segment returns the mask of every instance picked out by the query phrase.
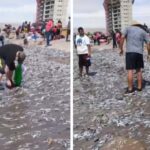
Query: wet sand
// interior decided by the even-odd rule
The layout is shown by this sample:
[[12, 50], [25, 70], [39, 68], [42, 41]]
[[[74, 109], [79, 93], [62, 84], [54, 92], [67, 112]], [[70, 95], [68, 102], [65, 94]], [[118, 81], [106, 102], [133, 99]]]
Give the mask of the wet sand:
[[[85, 77], [79, 78], [78, 73], [78, 60], [75, 50], [74, 53], [74, 150], [97, 150], [106, 149], [103, 147], [119, 137], [123, 138], [127, 138], [127, 140], [134, 139], [143, 144], [146, 150], [150, 150], [150, 119], [149, 121], [150, 110], [150, 62], [147, 62], [146, 58], [146, 54], [144, 54], [145, 64], [145, 68], [143, 73], [145, 81], [145, 87], [142, 92], [135, 92], [135, 94], [130, 96], [124, 96], [124, 91], [127, 86], [125, 65], [124, 61], [124, 57], [120, 57], [117, 50], [112, 50], [110, 45], [102, 47], [93, 47], [92, 61], [92, 65], [90, 69], [90, 77]], [[118, 147], [113, 147], [108, 150], [111, 150]], [[136, 87], [136, 82], [134, 84]], [[120, 148], [119, 150], [124, 150]], [[126, 146], [129, 147], [129, 145]]]
[[[31, 45], [25, 48], [25, 50], [27, 57], [25, 61], [25, 65], [27, 69], [24, 77], [24, 81], [21, 87], [15, 88], [11, 90], [5, 89], [4, 91], [0, 91], [0, 145], [2, 150], [65, 150], [69, 150], [70, 144], [70, 62], [70, 56], [68, 46], [69, 48], [69, 42], [68, 44], [58, 41], [57, 43], [60, 47], [50, 47]], [[63, 47], [63, 44], [67, 46], [64, 50], [61, 47]], [[2, 80], [3, 84], [5, 83], [5, 80]]]

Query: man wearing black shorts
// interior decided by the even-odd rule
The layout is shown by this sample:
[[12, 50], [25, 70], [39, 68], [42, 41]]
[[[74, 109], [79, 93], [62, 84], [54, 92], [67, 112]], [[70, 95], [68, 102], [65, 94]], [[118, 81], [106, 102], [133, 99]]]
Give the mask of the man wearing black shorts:
[[133, 81], [133, 71], [136, 70], [137, 74], [138, 86], [136, 90], [138, 91], [142, 91], [142, 79], [143, 81], [142, 74], [142, 68], [144, 68], [143, 55], [144, 46], [144, 42], [147, 43], [148, 53], [149, 55], [150, 49], [150, 38], [147, 32], [146, 32], [141, 24], [135, 22], [133, 25], [125, 29], [122, 36], [120, 48], [121, 49], [120, 53], [122, 56], [123, 52], [123, 46], [125, 38], [126, 40], [126, 64], [128, 83], [128, 87], [125, 93], [126, 94], [132, 93], [134, 92]]
[[[9, 44], [5, 45], [1, 47], [0, 48], [0, 57], [4, 62], [5, 63], [4, 72], [6, 75], [7, 81], [6, 86], [9, 88], [13, 87], [12, 77], [13, 73], [13, 72], [15, 69], [15, 61], [16, 61], [21, 64], [22, 64], [25, 58], [26, 57], [24, 51], [23, 53], [23, 48], [21, 46], [14, 44]], [[2, 77], [2, 74], [1, 75]]]

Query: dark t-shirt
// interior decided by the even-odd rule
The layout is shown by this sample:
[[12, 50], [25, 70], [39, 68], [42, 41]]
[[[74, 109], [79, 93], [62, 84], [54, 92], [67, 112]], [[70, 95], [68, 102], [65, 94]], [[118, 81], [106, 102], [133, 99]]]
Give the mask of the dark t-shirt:
[[14, 44], [9, 44], [5, 45], [1, 47], [0, 48], [0, 56], [3, 60], [4, 58], [5, 63], [9, 68], [11, 70], [15, 69], [14, 66], [14, 62], [16, 57], [16, 53], [19, 51], [23, 51], [23, 48], [21, 46]]

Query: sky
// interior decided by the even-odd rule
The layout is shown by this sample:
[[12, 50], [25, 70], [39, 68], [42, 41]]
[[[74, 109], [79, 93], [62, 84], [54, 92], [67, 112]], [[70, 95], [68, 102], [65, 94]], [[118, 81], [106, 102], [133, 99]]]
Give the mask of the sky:
[[[0, 0], [0, 23], [21, 23], [25, 21], [28, 21], [35, 22], [36, 18], [36, 0]], [[67, 14], [69, 15], [67, 16], [70, 16], [71, 6], [70, 0], [69, 1], [68, 10]], [[68, 23], [68, 20], [67, 21]]]
[[0, 0], [0, 23], [22, 23], [24, 21], [29, 21], [34, 22], [36, 18], [36, 0]]
[[[73, 19], [74, 17], [73, 23], [75, 28], [79, 26], [82, 26], [86, 28], [104, 28], [106, 27], [105, 20], [105, 13], [103, 5], [103, 1], [105, 0], [74, 0], [74, 14]], [[136, 21], [143, 23], [147, 23], [150, 27], [150, 15], [149, 11], [150, 7], [150, 0], [135, 0], [133, 7], [133, 20], [138, 20]]]
[[[105, 28], [105, 12], [103, 6], [103, 1], [105, 0], [73, 0], [73, 13], [74, 11], [73, 19], [74, 27], [82, 26], [86, 27], [97, 28]], [[0, 23], [22, 23], [22, 22], [27, 20], [28, 21], [34, 22], [36, 18], [36, 0], [0, 0], [1, 4], [0, 5]], [[133, 6], [133, 19], [138, 21], [142, 23], [146, 23], [150, 26], [150, 15], [149, 11], [150, 7], [150, 0], [135, 0], [135, 2]]]

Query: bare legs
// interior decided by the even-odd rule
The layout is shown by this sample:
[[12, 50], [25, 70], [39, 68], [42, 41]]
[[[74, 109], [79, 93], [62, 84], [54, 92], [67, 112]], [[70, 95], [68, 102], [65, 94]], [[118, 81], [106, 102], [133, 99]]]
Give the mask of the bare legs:
[[142, 70], [140, 69], [137, 70], [137, 75], [138, 85], [138, 89], [142, 89], [142, 83], [143, 79], [142, 74]]
[[[128, 76], [127, 74], [128, 84], [128, 90], [131, 90], [129, 91], [133, 90], [133, 70], [128, 70], [128, 74], [127, 72]], [[139, 90], [142, 89], [142, 79], [143, 81], [142, 76], [142, 70], [141, 69], [137, 69], [137, 77], [138, 83], [138, 87], [137, 87]]]
[[86, 73], [88, 76], [89, 72], [89, 68], [90, 67], [86, 66]]
[[80, 74], [79, 72], [80, 77], [82, 77], [83, 67], [84, 66], [80, 67], [79, 68]]
[[7, 85], [11, 87], [12, 85], [12, 79], [13, 71], [10, 71], [7, 65], [5, 68], [5, 72], [7, 80]]
[[133, 70], [128, 70], [127, 81], [128, 79], [128, 90], [130, 90], [130, 92], [133, 88]]
[[[80, 73], [79, 74], [81, 78], [83, 74], [83, 67], [84, 66], [80, 67], [79, 68]], [[89, 73], [89, 67], [85, 66], [87, 67], [85, 67], [86, 71], [87, 76]]]

